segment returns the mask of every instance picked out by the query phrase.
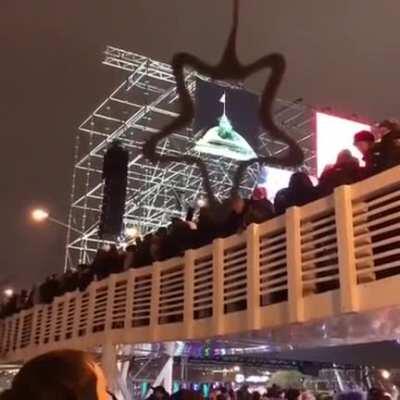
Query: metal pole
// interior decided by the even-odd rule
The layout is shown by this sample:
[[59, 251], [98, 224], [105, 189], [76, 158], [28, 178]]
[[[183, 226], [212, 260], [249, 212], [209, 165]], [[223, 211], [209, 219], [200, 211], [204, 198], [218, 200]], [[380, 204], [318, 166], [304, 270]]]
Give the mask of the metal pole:
[[48, 216], [47, 219], [52, 222], [67, 229], [71, 229], [70, 230], [80, 234], [83, 235], [85, 234], [81, 231], [65, 223], [54, 218], [50, 216]]

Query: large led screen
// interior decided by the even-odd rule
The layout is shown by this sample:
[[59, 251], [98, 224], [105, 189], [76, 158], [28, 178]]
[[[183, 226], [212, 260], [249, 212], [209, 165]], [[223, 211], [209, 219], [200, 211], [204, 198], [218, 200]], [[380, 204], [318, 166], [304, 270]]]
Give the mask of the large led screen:
[[270, 167], [266, 167], [266, 175], [265, 184], [259, 186], [265, 186], [267, 190], [269, 200], [274, 200], [275, 197], [278, 191], [284, 188], [288, 188], [290, 178], [293, 173], [292, 171], [284, 170], [276, 168]]
[[258, 116], [259, 104], [258, 96], [243, 89], [234, 89], [225, 87], [212, 83], [197, 79], [196, 88], [196, 113], [194, 125], [194, 130], [200, 137], [195, 144], [194, 150], [204, 153], [232, 159], [242, 161], [257, 157], [259, 150], [259, 141], [260, 125]]
[[335, 163], [338, 153], [342, 150], [346, 149], [350, 150], [355, 157], [362, 161], [362, 157], [358, 150], [354, 147], [353, 142], [354, 134], [362, 130], [371, 130], [370, 126], [365, 124], [319, 112], [317, 112], [316, 117], [317, 156], [317, 168], [318, 176], [320, 176], [326, 165], [333, 164]]

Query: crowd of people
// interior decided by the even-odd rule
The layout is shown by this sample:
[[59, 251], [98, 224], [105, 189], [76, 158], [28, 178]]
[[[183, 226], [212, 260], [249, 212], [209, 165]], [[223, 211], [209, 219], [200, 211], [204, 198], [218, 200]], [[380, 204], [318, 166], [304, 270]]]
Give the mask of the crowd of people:
[[[94, 400], [119, 400], [118, 396], [110, 389], [111, 382], [107, 382], [106, 376], [94, 357], [88, 353], [76, 350], [59, 350], [49, 352], [32, 359], [23, 366], [12, 381], [11, 387], [0, 393], [0, 400]], [[229, 389], [221, 385], [213, 389], [209, 394], [208, 399], [213, 400], [322, 400], [334, 399], [326, 395], [293, 389], [283, 390], [275, 385], [268, 387], [262, 395], [257, 391], [250, 391], [248, 386], [244, 385], [235, 391], [230, 385]], [[183, 389], [173, 394], [169, 394], [162, 386], [153, 387], [146, 398], [153, 400], [201, 400], [205, 398], [198, 392]], [[379, 388], [374, 388], [365, 393], [356, 391], [344, 392], [335, 395], [336, 400], [397, 400], [394, 395], [390, 394]]]
[[304, 172], [296, 172], [291, 176], [288, 187], [280, 190], [276, 195], [273, 204], [268, 198], [267, 188], [258, 185], [250, 198], [243, 198], [238, 195], [224, 202], [217, 207], [202, 206], [194, 219], [195, 209], [188, 210], [186, 219], [174, 218], [168, 227], [159, 228], [156, 232], [138, 238], [124, 250], [118, 250], [114, 245], [107, 248], [99, 249], [92, 263], [79, 265], [77, 269], [68, 271], [60, 276], [52, 275], [37, 287], [33, 287], [29, 293], [24, 290], [14, 295], [0, 307], [0, 317], [6, 317], [37, 304], [50, 304], [55, 297], [77, 290], [84, 291], [93, 280], [103, 280], [113, 273], [118, 273], [131, 268], [139, 268], [150, 265], [154, 262], [161, 261], [183, 255], [186, 250], [198, 248], [211, 243], [215, 238], [224, 238], [243, 231], [252, 223], [262, 223], [276, 216], [284, 214], [287, 209], [293, 206], [302, 206], [332, 193], [336, 187], [357, 182], [396, 165], [400, 164], [400, 125], [386, 120], [381, 125], [381, 137], [379, 142], [374, 134], [368, 131], [361, 131], [354, 136], [354, 145], [363, 154], [363, 167], [347, 148], [340, 152], [334, 165], [328, 165], [320, 176], [318, 184], [314, 185], [309, 176]]
[[381, 388], [371, 388], [368, 392], [356, 391], [341, 392], [333, 395], [329, 395], [325, 392], [319, 393], [314, 393], [309, 390], [301, 390], [292, 388], [288, 389], [283, 389], [276, 385], [273, 385], [265, 389], [263, 394], [256, 390], [254, 391], [250, 391], [248, 386], [245, 385], [235, 391], [232, 389], [218, 388], [212, 391], [209, 398], [211, 400], [334, 400], [332, 399], [340, 400], [395, 400], [392, 395]]

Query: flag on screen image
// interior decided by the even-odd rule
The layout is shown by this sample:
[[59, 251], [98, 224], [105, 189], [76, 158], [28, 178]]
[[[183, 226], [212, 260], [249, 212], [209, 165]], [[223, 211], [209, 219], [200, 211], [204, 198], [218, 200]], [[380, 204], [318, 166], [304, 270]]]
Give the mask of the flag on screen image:
[[240, 88], [231, 88], [223, 87], [212, 82], [208, 82], [198, 78], [196, 84], [195, 100], [196, 104], [196, 112], [193, 129], [200, 138], [195, 145], [195, 151], [226, 158], [242, 161], [248, 160], [256, 157], [262, 143], [259, 139], [260, 130], [260, 123], [258, 114], [259, 104], [259, 96]]

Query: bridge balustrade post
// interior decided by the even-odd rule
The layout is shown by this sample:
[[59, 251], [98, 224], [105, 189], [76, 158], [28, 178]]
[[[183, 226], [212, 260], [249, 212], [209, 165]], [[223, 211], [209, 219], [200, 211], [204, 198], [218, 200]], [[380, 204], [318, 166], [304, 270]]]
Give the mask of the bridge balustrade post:
[[0, 319], [0, 357], [3, 355], [4, 351], [4, 345], [6, 333], [6, 323], [5, 319]]
[[38, 345], [40, 346], [44, 345], [44, 340], [45, 328], [46, 318], [47, 314], [48, 304], [40, 304], [41, 314], [41, 325], [38, 334]]
[[249, 330], [260, 329], [261, 325], [260, 315], [261, 317], [260, 294], [260, 244], [259, 225], [255, 224], [251, 224], [246, 231], [247, 261], [247, 329]]
[[127, 282], [127, 301], [125, 319], [124, 325], [125, 329], [127, 329], [131, 328], [132, 324], [133, 300], [134, 293], [135, 275], [135, 270], [133, 269], [129, 269], [128, 273]]
[[292, 207], [287, 210], [285, 217], [286, 219], [286, 246], [288, 290], [289, 322], [294, 323], [304, 322], [304, 298], [303, 293], [302, 270], [301, 239], [301, 209], [298, 207]]
[[224, 326], [223, 327], [224, 321], [224, 239], [215, 239], [212, 246], [213, 264], [213, 319], [213, 335], [223, 334]]
[[112, 331], [113, 311], [114, 298], [115, 288], [116, 278], [115, 274], [111, 274], [107, 279], [108, 286], [107, 289], [107, 300], [106, 311], [105, 324], [105, 328], [106, 336], [108, 330]]
[[77, 289], [74, 293], [76, 296], [76, 298], [75, 311], [73, 315], [71, 340], [77, 340], [79, 337], [80, 314], [82, 298], [82, 293], [81, 291]]
[[118, 389], [118, 379], [117, 356], [117, 350], [116, 346], [109, 339], [102, 345], [101, 364], [102, 368], [107, 381], [108, 388], [114, 392]]
[[63, 319], [61, 326], [60, 332], [60, 336], [59, 340], [62, 341], [66, 338], [66, 334], [67, 330], [69, 305], [73, 295], [71, 292], [67, 292], [64, 296]]
[[193, 331], [194, 297], [194, 270], [195, 254], [193, 250], [186, 250], [184, 258], [184, 316], [183, 323], [184, 321], [185, 339], [191, 339], [193, 335]]
[[88, 311], [87, 316], [86, 332], [85, 337], [89, 337], [92, 335], [94, 327], [94, 315], [95, 309], [96, 295], [96, 291], [100, 283], [99, 281], [93, 281], [86, 290], [88, 291], [89, 295]]
[[17, 333], [16, 350], [21, 349], [21, 345], [23, 332], [23, 324], [26, 313], [26, 310], [21, 310], [17, 315], [18, 320], [19, 318], [19, 328]]
[[51, 318], [49, 331], [48, 340], [47, 346], [54, 346], [55, 340], [55, 334], [57, 318], [57, 313], [58, 297], [55, 297], [52, 302], [50, 306], [52, 311], [51, 314]]
[[37, 327], [38, 310], [38, 306], [36, 305], [35, 304], [32, 308], [32, 328], [30, 332], [30, 342], [29, 340], [30, 346], [35, 346], [35, 339]]
[[161, 271], [161, 266], [159, 262], [154, 262], [152, 269], [152, 299], [151, 304], [150, 327], [151, 336], [153, 341], [157, 341], [159, 336], [159, 313], [160, 293]]
[[353, 215], [352, 197], [351, 186], [342, 186], [335, 189], [334, 195], [335, 211], [339, 269], [341, 311], [346, 313], [359, 311], [359, 301], [357, 281], [357, 274], [355, 254]]

